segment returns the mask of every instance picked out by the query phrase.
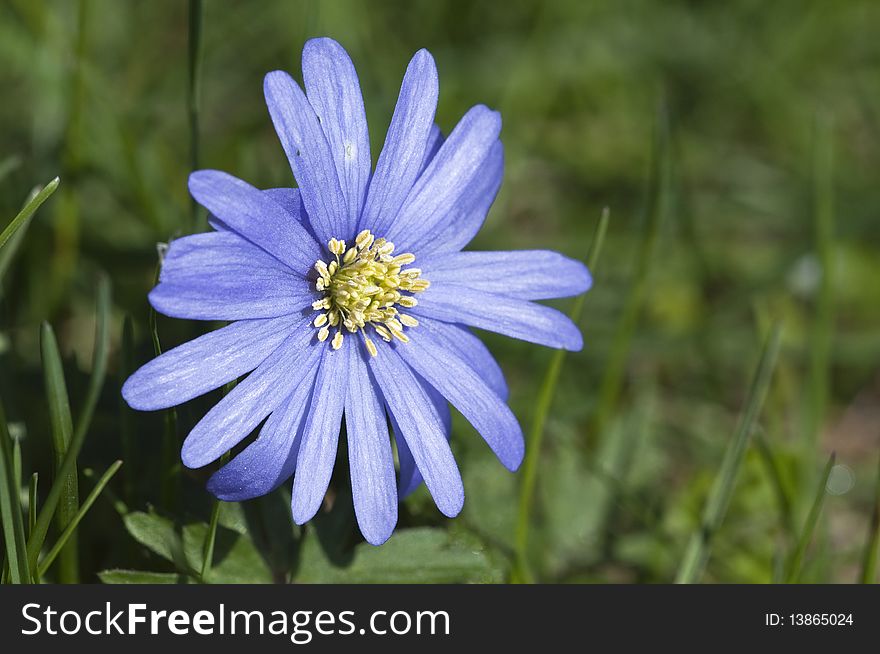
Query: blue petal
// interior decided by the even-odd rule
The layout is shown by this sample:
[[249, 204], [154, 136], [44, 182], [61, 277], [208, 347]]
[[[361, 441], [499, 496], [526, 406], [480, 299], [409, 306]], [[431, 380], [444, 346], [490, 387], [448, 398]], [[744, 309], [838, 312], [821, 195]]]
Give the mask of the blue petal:
[[[423, 482], [423, 478], [408, 447], [404, 438], [400, 436], [401, 431], [392, 414], [391, 420], [395, 435], [395, 441], [397, 445], [399, 463], [400, 467], [398, 484], [400, 499], [403, 499], [414, 491]], [[448, 442], [451, 434], [451, 416], [448, 403], [444, 397], [418, 375], [415, 375], [418, 381], [428, 395], [443, 424], [445, 436]]]
[[437, 71], [433, 58], [427, 50], [419, 50], [410, 62], [403, 80], [397, 103], [373, 177], [370, 183], [359, 229], [369, 228], [379, 236], [383, 236], [393, 221], [420, 172], [435, 114], [439, 90]]
[[[315, 238], [312, 232], [297, 188], [278, 187], [263, 190], [269, 199], [279, 205], [292, 216]], [[209, 213], [208, 218], [208, 222], [211, 227], [218, 231], [234, 231], [214, 215]]]
[[264, 92], [270, 115], [295, 177], [312, 226], [322, 245], [326, 244], [331, 238], [348, 238], [348, 212], [330, 146], [313, 108], [299, 86], [285, 71], [275, 71], [267, 74], [264, 80]]
[[163, 262], [160, 277], [160, 283], [150, 294], [150, 301], [159, 312], [173, 317], [203, 320], [234, 320], [272, 317], [292, 313], [312, 303], [315, 297], [306, 280], [269, 254], [232, 232], [212, 232], [185, 237], [173, 241]]
[[398, 438], [403, 438], [439, 510], [450, 518], [460, 513], [464, 500], [464, 490], [460, 474], [448, 442], [441, 414], [437, 410], [431, 398], [419, 382], [415, 374], [403, 360], [394, 348], [380, 340], [376, 344], [379, 351], [377, 356], [371, 358], [369, 364], [385, 400], [387, 407], [395, 422], [395, 432]]
[[584, 264], [552, 251], [542, 250], [523, 250], [519, 251], [496, 251], [486, 252], [474, 251], [447, 253], [433, 257], [420, 257], [418, 266], [432, 283], [439, 282], [465, 285], [478, 290], [529, 300], [551, 299], [578, 295], [588, 290], [592, 282], [590, 274]]
[[463, 324], [491, 331], [529, 342], [578, 352], [584, 344], [578, 328], [568, 317], [556, 310], [536, 303], [478, 290], [462, 285], [432, 282], [428, 290], [418, 295], [418, 307], [411, 310], [414, 315], [432, 318], [446, 322]]
[[315, 342], [314, 329], [305, 324], [291, 334], [261, 365], [211, 409], [189, 434], [183, 445], [181, 455], [184, 466], [196, 468], [206, 465], [237, 444], [251, 433], [295, 388], [324, 348]]
[[500, 140], [492, 146], [487, 157], [480, 165], [479, 171], [465, 187], [457, 203], [449, 207], [446, 214], [433, 230], [425, 232], [410, 245], [408, 249], [417, 254], [419, 262], [425, 257], [440, 253], [459, 251], [473, 239], [481, 228], [502, 184], [504, 167], [504, 151]]
[[200, 233], [176, 239], [171, 242], [162, 262], [159, 280], [163, 282], [184, 283], [200, 275], [220, 275], [224, 274], [232, 276], [246, 275], [254, 267], [263, 274], [276, 273], [280, 279], [288, 279], [294, 274], [291, 268], [234, 232], [233, 231]]
[[263, 362], [286, 338], [290, 333], [305, 321], [299, 315], [265, 320], [243, 320], [204, 335], [166, 352], [143, 366], [128, 378], [122, 389], [122, 395], [131, 407], [140, 410], [155, 410], [175, 406], [223, 385], [251, 371]]
[[360, 86], [354, 66], [346, 51], [334, 40], [327, 38], [310, 39], [305, 45], [302, 57], [304, 83], [308, 99], [314, 109], [329, 144], [347, 209], [348, 223], [343, 233], [354, 235], [371, 173], [370, 146], [368, 128]]
[[430, 321], [431, 329], [440, 346], [448, 349], [468, 364], [502, 400], [506, 401], [509, 394], [508, 387], [502, 369], [483, 342], [465, 327], [422, 317], [422, 321]]
[[207, 485], [208, 490], [218, 498], [225, 501], [241, 501], [265, 495], [279, 486], [293, 474], [299, 449], [304, 419], [309, 406], [317, 368], [316, 359], [292, 392], [272, 414], [267, 420], [256, 440], [210, 478]]
[[276, 317], [297, 312], [311, 304], [316, 296], [301, 281], [291, 276], [289, 285], [285, 286], [272, 277], [264, 277], [254, 272], [253, 276], [234, 279], [205, 276], [194, 282], [180, 283], [162, 282], [149, 293], [150, 304], [159, 312], [170, 317], [185, 319], [233, 321], [247, 319]]
[[471, 182], [475, 180], [482, 170], [482, 165], [496, 142], [501, 128], [501, 115], [482, 105], [477, 105], [469, 110], [450, 134], [424, 172], [417, 180], [392, 224], [382, 232], [388, 240], [394, 242], [399, 251], [405, 251], [441, 225], [452, 207], [460, 203]]
[[360, 529], [366, 540], [374, 545], [380, 545], [389, 538], [397, 521], [397, 494], [395, 484], [395, 469], [384, 407], [371, 378], [364, 356], [364, 349], [354, 342], [348, 348], [349, 359], [347, 396], [345, 403], [345, 416], [354, 507]]
[[515, 470], [521, 463], [524, 452], [524, 441], [521, 429], [515, 417], [503, 400], [485, 383], [479, 373], [452, 352], [441, 345], [432, 321], [425, 321], [416, 328], [408, 331], [410, 342], [397, 348], [402, 358], [421, 376], [449, 400], [479, 432], [502, 463], [511, 470]]
[[335, 352], [328, 346], [322, 344], [323, 353], [317, 374], [311, 405], [305, 422], [292, 490], [292, 517], [297, 524], [303, 524], [312, 518], [320, 507], [327, 490], [335, 461], [348, 380], [348, 354], [346, 349], [355, 344], [353, 338], [346, 338], [341, 349]]
[[317, 243], [292, 214], [272, 200], [269, 195], [222, 171], [204, 170], [191, 173], [188, 187], [193, 197], [228, 227], [246, 238], [289, 266], [297, 274], [305, 276], [322, 253]]
[[423, 158], [420, 168], [419, 175], [422, 175], [439, 150], [445, 139], [441, 130], [435, 123], [429, 133]]

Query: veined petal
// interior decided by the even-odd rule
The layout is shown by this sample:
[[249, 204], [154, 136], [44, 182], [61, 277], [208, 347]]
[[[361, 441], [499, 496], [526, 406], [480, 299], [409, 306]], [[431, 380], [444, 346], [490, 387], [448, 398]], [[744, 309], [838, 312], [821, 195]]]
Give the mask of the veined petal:
[[324, 347], [315, 382], [311, 405], [305, 422], [292, 489], [292, 517], [297, 524], [303, 524], [312, 518], [319, 509], [327, 490], [335, 461], [339, 435], [348, 382], [348, 354], [346, 349], [354, 345], [354, 338], [346, 338], [340, 350], [334, 351], [328, 347]]
[[243, 320], [206, 334], [166, 352], [143, 366], [128, 378], [122, 389], [122, 395], [131, 407], [140, 410], [156, 410], [178, 405], [234, 380], [256, 368], [282, 343], [293, 330], [305, 324], [307, 320], [299, 316], [287, 316], [279, 318], [256, 320]]
[[201, 275], [221, 275], [238, 276], [245, 275], [253, 268], [291, 277], [295, 274], [290, 267], [233, 231], [200, 233], [175, 239], [171, 242], [163, 259], [159, 278], [160, 282], [185, 283]]
[[374, 545], [380, 545], [389, 538], [397, 521], [397, 497], [394, 465], [384, 406], [376, 390], [364, 357], [365, 349], [353, 342], [348, 349], [349, 360], [347, 396], [345, 402], [345, 415], [354, 506], [359, 527], [366, 540]]
[[423, 318], [430, 321], [432, 332], [439, 345], [450, 350], [469, 365], [502, 400], [507, 401], [509, 390], [502, 369], [483, 342], [467, 328], [459, 325]]
[[204, 320], [235, 320], [271, 317], [292, 313], [310, 304], [314, 296], [305, 278], [295, 274], [288, 266], [234, 232], [226, 231], [198, 234], [173, 240], [162, 264], [160, 283], [150, 294], [150, 301], [157, 310], [168, 316]]
[[578, 352], [584, 344], [578, 327], [566, 316], [553, 308], [527, 301], [487, 292], [456, 284], [436, 283], [432, 281], [430, 288], [419, 295], [417, 307], [410, 311], [416, 316], [432, 318], [451, 323], [459, 323], [491, 331], [529, 342]]
[[439, 150], [445, 139], [444, 135], [438, 125], [434, 124], [431, 128], [428, 137], [422, 162], [420, 168], [419, 175], [423, 174], [425, 170]]
[[404, 360], [420, 375], [452, 403], [479, 432], [502, 463], [511, 470], [515, 470], [521, 463], [524, 452], [524, 441], [521, 429], [515, 417], [503, 400], [485, 383], [477, 371], [473, 370], [470, 365], [442, 345], [432, 321], [424, 321], [417, 329], [409, 330], [410, 343], [396, 349]]
[[162, 282], [149, 293], [149, 302], [159, 312], [170, 317], [200, 320], [223, 320], [230, 321], [281, 316], [297, 312], [314, 302], [315, 295], [300, 279], [287, 275], [288, 280], [280, 279], [274, 274], [256, 269], [247, 277], [236, 277], [204, 275], [187, 282]]
[[250, 434], [292, 391], [309, 370], [311, 365], [325, 348], [314, 342], [314, 330], [304, 324], [292, 333], [261, 365], [211, 409], [189, 434], [183, 445], [181, 455], [184, 465], [191, 468], [198, 468], [210, 463]]
[[354, 234], [364, 199], [371, 172], [369, 134], [362, 96], [356, 71], [350, 57], [341, 45], [329, 38], [318, 38], [307, 41], [303, 50], [302, 63], [304, 81], [307, 97], [319, 119], [324, 133], [328, 141], [347, 209], [348, 226], [340, 235]]
[[439, 84], [435, 62], [430, 53], [423, 49], [415, 54], [409, 64], [403, 80], [396, 106], [376, 168], [367, 193], [367, 198], [358, 229], [370, 229], [377, 234], [384, 235], [396, 216], [420, 172], [435, 114], [439, 90]]
[[255, 440], [210, 478], [207, 485], [208, 490], [218, 498], [225, 501], [241, 501], [265, 495], [284, 483], [294, 473], [306, 413], [309, 407], [317, 368], [317, 358], [308, 365], [308, 370], [291, 393], [269, 417]]
[[450, 518], [460, 513], [464, 500], [464, 490], [460, 474], [446, 437], [443, 421], [432, 400], [408, 365], [402, 360], [396, 349], [380, 340], [377, 344], [378, 355], [370, 359], [369, 364], [390, 412], [394, 419], [396, 437], [404, 440], [439, 510]]
[[419, 266], [423, 271], [424, 276], [434, 282], [466, 285], [474, 289], [529, 300], [551, 299], [578, 295], [588, 290], [592, 282], [590, 274], [583, 263], [566, 257], [556, 252], [544, 250], [523, 250], [490, 252], [473, 251], [449, 253], [438, 256], [419, 259]]
[[439, 226], [451, 207], [455, 206], [461, 199], [471, 182], [481, 169], [481, 165], [498, 139], [501, 127], [501, 115], [482, 105], [477, 105], [469, 110], [452, 131], [424, 172], [417, 180], [392, 224], [383, 232], [387, 239], [405, 251]]
[[447, 208], [445, 215], [432, 230], [424, 232], [408, 247], [417, 254], [420, 261], [437, 253], [457, 252], [467, 245], [476, 235], [481, 228], [502, 184], [504, 167], [504, 151], [501, 142], [497, 140], [479, 167], [479, 171], [469, 180], [457, 202]]
[[[391, 420], [395, 435], [395, 441], [397, 445], [400, 470], [398, 486], [400, 499], [403, 499], [414, 491], [423, 481], [423, 477], [419, 471], [412, 454], [404, 438], [400, 436], [401, 430], [392, 414]], [[451, 415], [447, 400], [420, 376], [416, 374], [416, 378], [427, 394], [442, 422], [446, 439], [449, 440], [451, 433]]]
[[299, 86], [285, 71], [274, 71], [267, 74], [264, 80], [264, 93], [270, 115], [299, 187], [300, 193], [315, 233], [323, 245], [331, 238], [340, 238], [348, 224], [348, 212], [328, 139], [325, 135], [314, 109]]
[[193, 197], [226, 226], [286, 264], [296, 273], [304, 277], [322, 253], [321, 248], [293, 215], [271, 199], [269, 195], [224, 172], [211, 170], [201, 170], [190, 174], [189, 188]]
[[[279, 205], [292, 216], [309, 231], [310, 235], [315, 238], [307, 219], [299, 194], [299, 189], [295, 188], [281, 187], [262, 190], [268, 198]], [[208, 222], [211, 227], [218, 231], [233, 231], [213, 214], [208, 214]]]

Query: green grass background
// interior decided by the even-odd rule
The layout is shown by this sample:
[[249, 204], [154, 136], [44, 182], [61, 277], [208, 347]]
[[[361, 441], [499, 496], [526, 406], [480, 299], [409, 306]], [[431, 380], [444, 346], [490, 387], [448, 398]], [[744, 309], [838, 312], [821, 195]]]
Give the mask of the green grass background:
[[[709, 582], [877, 581], [870, 560], [880, 429], [880, 4], [872, 1], [687, 2], [678, 0], [456, 2], [204, 2], [193, 24], [187, 2], [6, 0], [0, 7], [0, 227], [16, 216], [31, 188], [60, 175], [60, 187], [35, 216], [0, 282], [0, 398], [22, 459], [24, 510], [31, 471], [40, 473], [39, 498], [44, 497], [56, 466], [39, 334], [42, 320], [55, 328], [74, 417], [85, 401], [92, 360], [98, 280], [103, 272], [112, 282], [109, 371], [78, 462], [81, 498], [114, 460], [125, 462], [78, 527], [75, 562], [50, 567], [44, 579], [103, 581], [428, 581], [669, 582], [679, 574], [744, 407], [763, 342], [776, 322], [782, 323], [781, 347], [768, 394], [711, 543], [705, 571], [691, 579]], [[503, 112], [506, 154], [505, 184], [473, 249], [550, 248], [585, 258], [603, 207], [611, 209], [608, 231], [581, 318], [585, 348], [566, 357], [547, 412], [525, 540], [515, 538], [522, 474], [507, 473], [465, 421], [456, 418], [453, 441], [468, 496], [460, 518], [443, 520], [423, 488], [403, 504], [398, 534], [379, 551], [361, 543], [353, 521], [344, 460], [340, 460], [325, 512], [310, 528], [291, 528], [284, 490], [245, 505], [214, 505], [202, 487], [208, 471], [185, 471], [177, 461], [178, 444], [218, 394], [166, 414], [134, 414], [118, 397], [126, 372], [154, 356], [146, 294], [156, 273], [157, 244], [206, 227], [185, 191], [192, 164], [226, 170], [261, 187], [291, 185], [292, 177], [261, 97], [264, 72], [282, 67], [298, 78], [304, 40], [329, 35], [347, 47], [359, 72], [376, 158], [408, 59], [421, 46], [434, 53], [442, 82], [437, 121], [447, 134], [468, 107], [480, 101]], [[546, 349], [485, 333], [511, 384], [511, 405], [527, 432], [539, 409], [537, 396], [553, 353]], [[156, 330], [166, 350], [211, 326], [159, 318]], [[815, 529], [805, 529], [831, 451], [837, 454]], [[189, 112], [190, 68], [195, 61], [197, 112]], [[125, 317], [130, 316], [131, 338], [123, 339]]]

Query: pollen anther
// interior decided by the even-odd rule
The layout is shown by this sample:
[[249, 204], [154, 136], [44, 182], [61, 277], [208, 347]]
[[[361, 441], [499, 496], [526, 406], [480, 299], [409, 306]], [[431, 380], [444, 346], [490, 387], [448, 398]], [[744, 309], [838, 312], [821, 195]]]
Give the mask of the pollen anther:
[[328, 243], [328, 249], [333, 256], [329, 262], [319, 261], [314, 265], [316, 273], [315, 289], [324, 296], [312, 304], [312, 309], [323, 312], [314, 318], [313, 324], [318, 329], [318, 338], [322, 343], [330, 337], [330, 327], [336, 330], [331, 342], [334, 351], [342, 347], [344, 337], [343, 331], [354, 334], [363, 330], [365, 346], [372, 357], [378, 353], [375, 343], [366, 335], [369, 327], [383, 340], [390, 343], [394, 338], [404, 343], [410, 341], [403, 329], [416, 327], [419, 323], [415, 318], [399, 313], [398, 307], [411, 308], [417, 305], [417, 300], [411, 295], [428, 289], [429, 282], [421, 277], [421, 270], [417, 268], [403, 268], [416, 260], [412, 253], [403, 253], [393, 256], [394, 244], [382, 238], [377, 238], [368, 230], [363, 230], [356, 236], [354, 245], [347, 248], [344, 240], [332, 238]]

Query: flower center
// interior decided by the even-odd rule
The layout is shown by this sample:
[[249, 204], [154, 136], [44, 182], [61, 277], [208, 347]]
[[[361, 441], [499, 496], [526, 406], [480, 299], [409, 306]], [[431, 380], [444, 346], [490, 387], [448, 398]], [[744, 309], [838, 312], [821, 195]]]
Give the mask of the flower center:
[[335, 328], [336, 332], [331, 342], [333, 349], [338, 350], [344, 341], [343, 328], [350, 333], [364, 330], [366, 346], [372, 356], [377, 354], [376, 346], [367, 333], [368, 326], [387, 342], [395, 338], [403, 342], [409, 342], [403, 328], [418, 326], [416, 318], [400, 312], [399, 307], [410, 308], [416, 306], [417, 300], [412, 294], [426, 290], [430, 282], [420, 278], [421, 269], [402, 267], [414, 262], [415, 256], [409, 253], [393, 256], [394, 245], [383, 238], [375, 238], [368, 229], [357, 234], [354, 245], [346, 250], [345, 240], [330, 239], [327, 247], [336, 258], [329, 262], [319, 261], [314, 265], [317, 272], [316, 290], [324, 295], [311, 306], [321, 312], [312, 322], [318, 330], [318, 340], [323, 342], [328, 339], [331, 329]]

